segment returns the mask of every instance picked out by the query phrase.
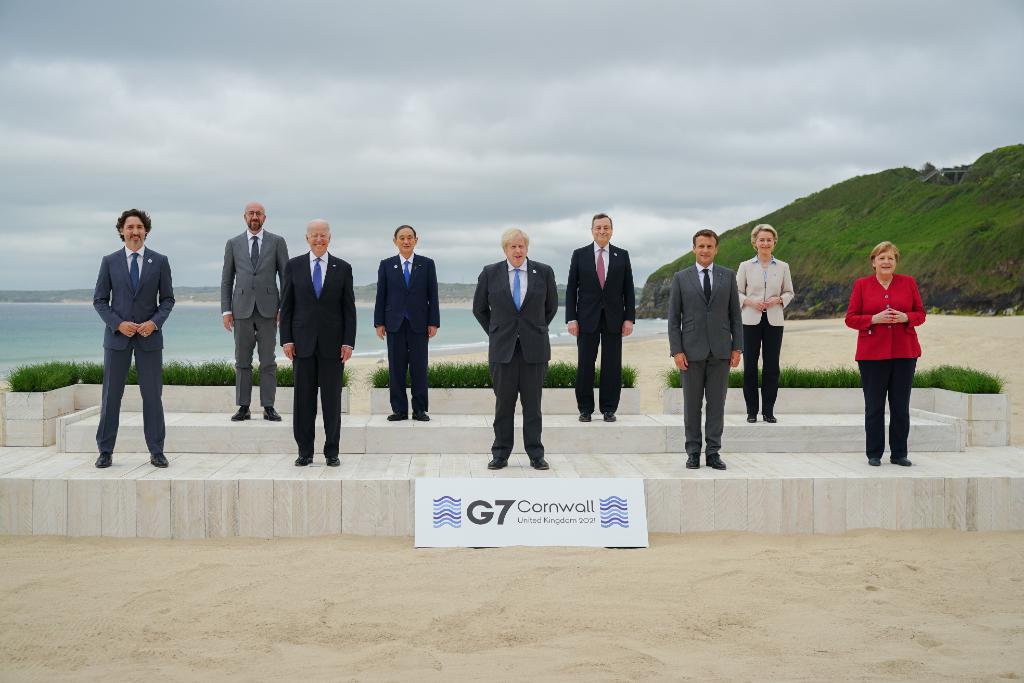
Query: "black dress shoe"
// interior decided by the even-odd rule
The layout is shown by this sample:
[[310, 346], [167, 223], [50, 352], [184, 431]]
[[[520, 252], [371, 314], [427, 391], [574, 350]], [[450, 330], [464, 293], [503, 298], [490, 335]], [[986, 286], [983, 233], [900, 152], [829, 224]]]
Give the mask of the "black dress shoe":
[[726, 470], [727, 468], [725, 463], [717, 455], [712, 457], [707, 458], [707, 465], [713, 469], [718, 470]]
[[912, 462], [905, 456], [901, 456], [899, 457], [891, 458], [890, 461], [893, 464], [900, 466], [907, 467], [912, 466]]
[[311, 464], [313, 460], [313, 455], [299, 455], [295, 462], [294, 461], [295, 466], [303, 467]]
[[585, 423], [587, 422], [591, 422], [591, 413], [587, 413], [581, 412], [579, 415], [578, 420]]
[[773, 424], [778, 422], [774, 415], [770, 414], [763, 414], [762, 417], [764, 422]]
[[238, 411], [231, 417], [231, 421], [242, 421], [251, 419], [250, 411], [248, 406], [239, 406]]
[[331, 455], [326, 457], [326, 465], [330, 467], [336, 467], [340, 466], [340, 459], [338, 455]]
[[877, 467], [881, 465], [881, 458], [877, 457], [868, 457], [868, 463], [870, 466]]
[[408, 419], [408, 415], [403, 413], [393, 413], [387, 417], [387, 421], [395, 422], [396, 421], [403, 421]]
[[425, 412], [413, 412], [412, 419], [416, 421], [420, 421], [425, 422], [430, 421], [429, 415]]
[[613, 412], [604, 412], [603, 415], [603, 420], [606, 422], [615, 422], [617, 418]]
[[756, 423], [757, 419], [756, 414], [748, 414], [746, 420], [749, 423]]
[[493, 457], [488, 464], [487, 467], [490, 470], [499, 470], [505, 468], [507, 465], [507, 459], [502, 459], [495, 457]]
[[273, 406], [265, 406], [264, 409], [263, 416], [264, 420], [278, 422], [282, 421], [280, 414], [275, 410]]
[[98, 457], [95, 463], [95, 468], [109, 468], [112, 464], [112, 452], [101, 452]]
[[531, 468], [538, 470], [549, 470], [549, 465], [546, 461], [542, 455], [540, 458], [530, 460]]
[[700, 465], [699, 456], [689, 456], [686, 461], [686, 465], [685, 465], [687, 469], [699, 469]]
[[159, 468], [168, 468], [168, 461], [163, 453], [157, 453], [155, 454], [151, 454], [150, 461], [153, 466]]

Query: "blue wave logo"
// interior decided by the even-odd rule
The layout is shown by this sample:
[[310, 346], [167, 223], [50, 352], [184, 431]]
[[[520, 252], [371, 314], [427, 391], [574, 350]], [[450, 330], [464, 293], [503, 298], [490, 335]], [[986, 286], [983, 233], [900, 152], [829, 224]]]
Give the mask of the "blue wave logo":
[[628, 528], [629, 524], [627, 503], [626, 499], [614, 495], [607, 498], [599, 498], [600, 521], [602, 528], [609, 528], [613, 526], [617, 526], [623, 528]]
[[455, 528], [460, 528], [462, 520], [461, 499], [445, 495], [438, 498], [433, 498], [433, 528], [439, 528], [446, 525]]

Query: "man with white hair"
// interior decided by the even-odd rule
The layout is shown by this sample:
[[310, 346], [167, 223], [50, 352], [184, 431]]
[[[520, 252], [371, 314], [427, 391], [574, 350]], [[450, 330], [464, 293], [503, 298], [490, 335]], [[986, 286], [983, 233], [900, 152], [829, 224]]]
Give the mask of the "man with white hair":
[[548, 327], [557, 313], [558, 298], [554, 272], [550, 266], [527, 259], [529, 236], [520, 229], [511, 229], [503, 233], [501, 242], [506, 258], [483, 268], [474, 294], [473, 313], [489, 337], [488, 361], [496, 400], [492, 454], [488, 469], [501, 469], [506, 466], [514, 444], [514, 417], [517, 400], [522, 402], [524, 446], [534, 469], [548, 470], [541, 439], [542, 425], [541, 401], [543, 384], [551, 354]]
[[294, 399], [293, 430], [298, 449], [297, 467], [312, 464], [313, 456], [317, 391], [319, 387], [325, 433], [324, 455], [328, 466], [340, 466], [339, 452], [341, 420], [341, 395], [344, 364], [351, 356], [355, 344], [356, 322], [352, 270], [350, 264], [326, 251], [332, 238], [327, 220], [317, 219], [307, 224], [306, 239], [311, 251], [288, 261], [285, 271], [281, 308], [281, 342], [285, 356], [293, 361], [294, 379]]

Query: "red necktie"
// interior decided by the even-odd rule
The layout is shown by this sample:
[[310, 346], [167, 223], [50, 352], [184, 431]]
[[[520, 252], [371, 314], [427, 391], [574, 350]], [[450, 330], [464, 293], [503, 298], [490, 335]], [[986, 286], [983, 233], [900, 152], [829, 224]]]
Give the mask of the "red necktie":
[[603, 289], [605, 285], [606, 276], [605, 271], [605, 263], [603, 255], [605, 249], [601, 248], [598, 253], [597, 262], [597, 273], [600, 287]]

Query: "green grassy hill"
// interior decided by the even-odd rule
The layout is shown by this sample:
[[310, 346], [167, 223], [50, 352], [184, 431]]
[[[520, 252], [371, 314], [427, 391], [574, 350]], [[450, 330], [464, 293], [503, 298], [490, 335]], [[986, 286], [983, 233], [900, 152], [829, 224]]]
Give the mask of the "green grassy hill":
[[[870, 273], [869, 252], [880, 240], [896, 242], [902, 255], [898, 271], [916, 277], [926, 308], [981, 313], [1024, 310], [1024, 144], [997, 149], [978, 158], [960, 185], [940, 185], [920, 182], [917, 170], [900, 168], [849, 179], [724, 233], [716, 261], [730, 268], [755, 255], [749, 240], [749, 232], [757, 223], [769, 223], [781, 233], [776, 255], [790, 264], [797, 296], [786, 312], [791, 317], [829, 317], [844, 313], [854, 279]], [[646, 281], [638, 308], [641, 317], [665, 317], [671, 275], [694, 262], [693, 252], [689, 252], [654, 272]]]

